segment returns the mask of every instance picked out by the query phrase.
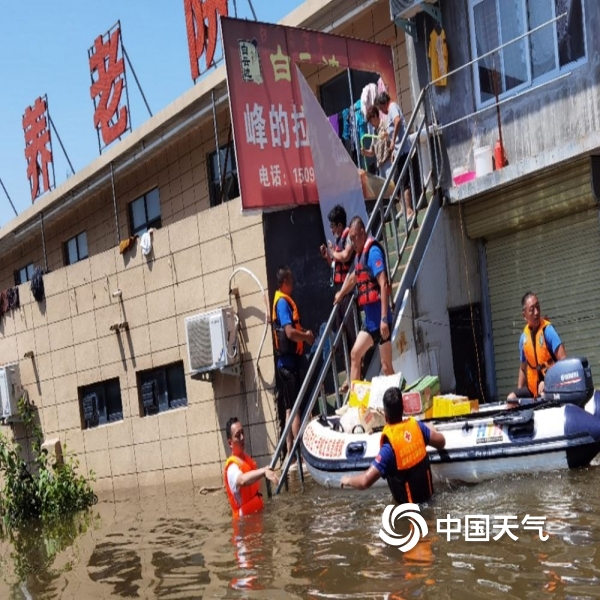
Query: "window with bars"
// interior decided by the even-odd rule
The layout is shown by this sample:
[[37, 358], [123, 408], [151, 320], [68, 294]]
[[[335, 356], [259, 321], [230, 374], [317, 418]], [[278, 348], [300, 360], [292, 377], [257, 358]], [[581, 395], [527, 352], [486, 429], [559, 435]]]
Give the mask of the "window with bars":
[[140, 412], [142, 416], [148, 416], [179, 407], [187, 406], [187, 396], [183, 363], [181, 361], [160, 367], [138, 372], [137, 376], [140, 401]]
[[83, 429], [93, 428], [103, 424], [119, 421], [123, 419], [123, 410], [119, 377], [107, 380], [78, 388]]
[[[481, 56], [505, 44], [509, 44], [474, 64], [474, 75], [478, 106], [494, 100], [495, 96], [502, 97], [533, 84], [558, 76], [565, 67], [572, 68], [574, 63], [583, 62], [586, 56], [583, 0], [469, 0], [471, 27], [471, 40], [473, 59]], [[541, 26], [536, 32], [519, 39], [515, 39]]]

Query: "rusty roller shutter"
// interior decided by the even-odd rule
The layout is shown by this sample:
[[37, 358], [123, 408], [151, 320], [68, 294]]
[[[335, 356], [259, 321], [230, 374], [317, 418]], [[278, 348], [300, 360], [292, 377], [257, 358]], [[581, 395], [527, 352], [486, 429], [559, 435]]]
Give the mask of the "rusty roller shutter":
[[464, 204], [465, 216], [468, 236], [472, 239], [483, 238], [488, 240], [555, 220], [594, 207], [595, 203], [591, 190], [590, 175], [590, 161], [588, 157], [574, 162], [561, 165], [550, 170], [541, 171], [519, 181], [486, 193]]
[[600, 231], [598, 209], [591, 209], [552, 222], [489, 241], [486, 246], [497, 386], [500, 399], [516, 386], [519, 365], [518, 342], [525, 323], [522, 317], [520, 304], [523, 294], [530, 290], [538, 294], [543, 314], [552, 321], [563, 341], [568, 354], [572, 356], [586, 356], [590, 362], [596, 382], [600, 382]]

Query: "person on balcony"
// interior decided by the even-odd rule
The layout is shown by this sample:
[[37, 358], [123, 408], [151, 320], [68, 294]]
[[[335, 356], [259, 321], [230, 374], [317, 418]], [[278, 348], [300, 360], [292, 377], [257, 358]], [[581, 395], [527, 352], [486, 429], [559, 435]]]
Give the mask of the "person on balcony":
[[[384, 252], [378, 242], [366, 234], [364, 223], [359, 216], [355, 216], [350, 223], [349, 236], [356, 254], [354, 270], [347, 276], [341, 289], [335, 295], [334, 304], [341, 303], [344, 297], [356, 287], [358, 292], [357, 303], [364, 312], [364, 324], [356, 339], [351, 352], [351, 381], [360, 380], [362, 360], [367, 351], [377, 343], [379, 347], [382, 371], [386, 375], [393, 374], [390, 327], [392, 316], [390, 300], [390, 287], [388, 283]], [[343, 385], [341, 390], [344, 394], [348, 387]]]
[[231, 417], [226, 424], [226, 434], [231, 453], [225, 464], [224, 473], [224, 484], [234, 518], [260, 511], [263, 507], [263, 502], [260, 490], [260, 481], [263, 477], [276, 485], [280, 482], [274, 470], [269, 467], [258, 468], [256, 463], [250, 456], [245, 453], [245, 439], [243, 427], [237, 417]]
[[520, 398], [531, 398], [542, 397], [544, 392], [544, 377], [547, 370], [554, 363], [567, 357], [566, 351], [561, 339], [553, 325], [547, 320], [541, 317], [540, 303], [536, 295], [532, 292], [527, 292], [522, 299], [522, 313], [526, 324], [519, 341], [520, 365], [518, 376], [517, 388], [508, 395], [507, 400], [510, 404], [517, 403]]
[[398, 504], [409, 502], [420, 503], [428, 501], [434, 493], [429, 460], [425, 446], [429, 445], [441, 450], [445, 447], [445, 437], [432, 426], [428, 426], [413, 418], [403, 419], [403, 408], [402, 395], [399, 388], [393, 387], [386, 390], [383, 401], [386, 424], [381, 436], [379, 453], [367, 470], [360, 474], [343, 476], [340, 483], [341, 488], [350, 487], [362, 490], [369, 488], [382, 477], [386, 479], [394, 500]]
[[[278, 289], [275, 294], [272, 309], [272, 319], [274, 339], [274, 348], [277, 359], [276, 378], [277, 394], [282, 398], [285, 409], [285, 423], [288, 423], [293, 406], [298, 396], [302, 382], [301, 374], [304, 357], [304, 343], [312, 345], [315, 339], [313, 332], [302, 327], [300, 321], [300, 315], [297, 307], [291, 296], [294, 285], [293, 275], [289, 266], [280, 266], [277, 272], [277, 279]], [[293, 419], [290, 433], [286, 440], [288, 455], [291, 451], [293, 443], [297, 436], [301, 425], [300, 409]]]
[[391, 159], [392, 151], [389, 144], [388, 123], [387, 118], [382, 115], [377, 107], [374, 105], [368, 109], [366, 116], [368, 122], [373, 128], [377, 137], [372, 143], [370, 148], [361, 148], [361, 152], [364, 156], [371, 157], [375, 157], [377, 165], [378, 175], [383, 178], [387, 177], [391, 169], [392, 165]]
[[[392, 152], [391, 160], [392, 164], [399, 154], [400, 156], [397, 166], [392, 177], [396, 185], [398, 182], [398, 177], [409, 157], [410, 146], [408, 136], [403, 146], [401, 143], [406, 131], [406, 124], [400, 107], [396, 102], [392, 102], [387, 92], [382, 92], [377, 97], [375, 103], [378, 109], [387, 116], [388, 130], [388, 149]], [[408, 220], [412, 219], [414, 215], [410, 179], [410, 165], [409, 163], [402, 178], [402, 187], [404, 190], [404, 208], [406, 211], [406, 216]]]

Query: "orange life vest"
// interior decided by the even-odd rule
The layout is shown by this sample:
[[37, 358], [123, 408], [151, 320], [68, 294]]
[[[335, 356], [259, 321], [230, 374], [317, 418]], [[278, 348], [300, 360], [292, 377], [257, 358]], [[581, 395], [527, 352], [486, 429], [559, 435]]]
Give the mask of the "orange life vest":
[[292, 325], [297, 331], [302, 331], [300, 324], [300, 317], [298, 309], [295, 303], [289, 295], [277, 290], [275, 293], [272, 309], [272, 318], [275, 350], [279, 355], [284, 354], [293, 354], [302, 355], [303, 351], [303, 342], [292, 342], [287, 336], [277, 317], [277, 304], [280, 299], [284, 299], [289, 305], [292, 310]]
[[543, 379], [548, 368], [557, 361], [552, 349], [548, 347], [545, 335], [545, 328], [550, 324], [549, 320], [541, 319], [540, 325], [534, 337], [535, 343], [532, 339], [532, 332], [528, 325], [525, 326], [524, 331], [525, 340], [523, 348], [527, 365], [527, 386], [533, 397], [537, 397], [539, 384]]
[[433, 493], [433, 487], [430, 466], [424, 437], [417, 421], [412, 417], [399, 423], [385, 426], [381, 436], [380, 444], [389, 443], [393, 449], [396, 461], [396, 471], [392, 473], [386, 473], [386, 478], [391, 492], [396, 503], [413, 502], [418, 503], [428, 501]]
[[360, 256], [356, 255], [355, 273], [358, 296], [357, 301], [359, 306], [363, 306], [375, 303], [380, 301], [380, 287], [377, 279], [373, 274], [371, 270], [368, 266], [368, 254], [371, 247], [376, 246], [381, 249], [380, 244], [373, 238], [369, 237], [366, 241]]
[[228, 483], [227, 472], [230, 465], [235, 463], [240, 469], [244, 473], [257, 469], [257, 464], [252, 458], [244, 453], [241, 457], [231, 455], [227, 460], [225, 464], [224, 475], [224, 483], [227, 494], [232, 510], [233, 516], [237, 517], [259, 511], [263, 508], [264, 504], [260, 492], [260, 480], [250, 485], [240, 487], [239, 491], [241, 499], [241, 504], [238, 503]]
[[[352, 259], [353, 259], [353, 255], [351, 255], [347, 262], [335, 261], [334, 278], [334, 284], [342, 284], [345, 280], [349, 272]], [[346, 227], [339, 238], [337, 238], [334, 248], [335, 252], [343, 252], [346, 246], [346, 243], [350, 228]]]

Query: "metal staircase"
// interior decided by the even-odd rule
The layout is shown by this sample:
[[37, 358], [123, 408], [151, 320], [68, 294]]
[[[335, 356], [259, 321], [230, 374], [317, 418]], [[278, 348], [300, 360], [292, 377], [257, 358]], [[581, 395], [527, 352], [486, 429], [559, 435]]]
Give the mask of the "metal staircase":
[[[403, 210], [399, 215], [395, 203], [385, 197], [391, 177], [387, 177], [367, 224], [367, 233], [377, 239], [385, 250], [388, 279], [392, 286], [392, 307], [395, 323], [398, 316], [399, 302], [414, 283], [417, 271], [442, 204], [443, 194], [440, 184], [444, 162], [438, 127], [429, 97], [431, 88], [427, 87], [422, 90], [407, 126], [401, 145], [403, 147], [407, 137], [410, 141], [410, 151], [395, 188], [393, 197], [398, 198]], [[299, 443], [317, 401], [319, 401], [321, 414], [326, 414], [328, 404], [324, 384], [327, 378], [333, 379], [335, 404], [338, 408], [342, 404], [336, 355], [342, 352], [346, 373], [350, 372], [350, 356], [345, 327], [341, 326], [336, 330], [339, 305], [335, 305], [316, 345], [308, 370], [287, 422], [269, 465], [274, 468], [285, 450], [287, 437], [293, 420], [302, 405], [306, 405], [298, 437], [294, 441], [291, 453], [283, 460], [281, 480], [274, 491], [278, 493], [286, 482], [286, 478], [293, 456], [297, 456], [301, 481], [303, 476]], [[415, 217], [407, 222], [402, 182], [408, 169]], [[343, 316], [343, 323], [360, 322], [355, 302], [350, 302]], [[380, 370], [379, 353], [375, 352], [367, 370], [367, 378], [377, 375]], [[391, 174], [395, 169], [401, 157], [397, 155]], [[423, 136], [427, 141], [425, 151], [420, 141]], [[418, 161], [418, 175], [413, 167], [414, 160]]]

